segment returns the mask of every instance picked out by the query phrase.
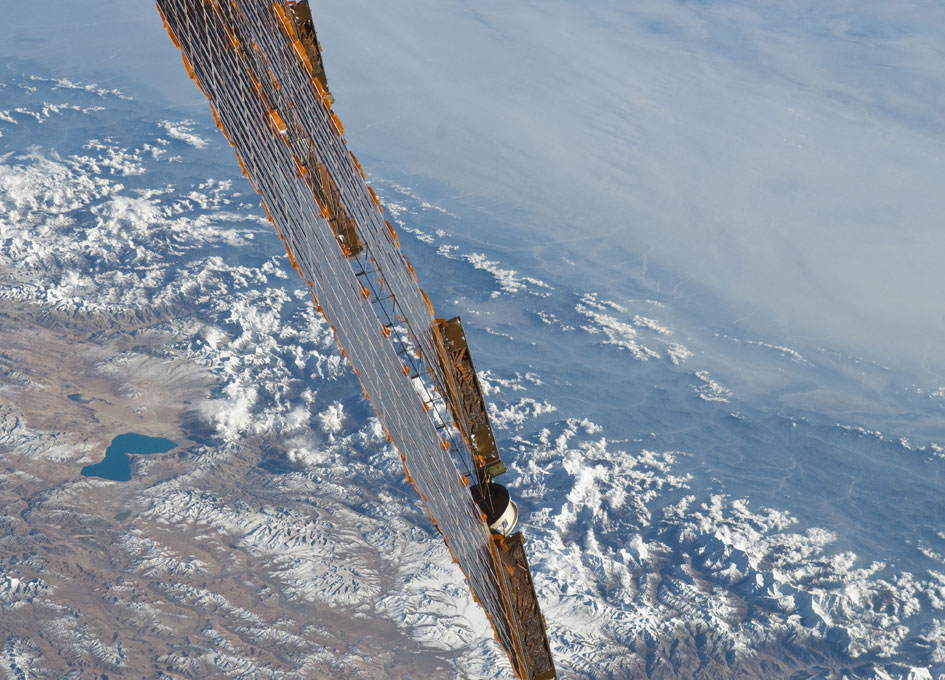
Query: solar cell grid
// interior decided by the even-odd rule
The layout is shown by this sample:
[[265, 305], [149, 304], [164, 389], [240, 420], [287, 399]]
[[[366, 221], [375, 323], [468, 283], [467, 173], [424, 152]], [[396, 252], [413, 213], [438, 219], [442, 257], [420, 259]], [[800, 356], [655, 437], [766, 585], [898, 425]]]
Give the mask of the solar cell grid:
[[[242, 167], [259, 195], [290, 257], [328, 321], [372, 405], [401, 456], [407, 476], [416, 487], [475, 595], [491, 620], [498, 639], [523, 677], [530, 677], [516, 628], [520, 628], [510, 603], [509, 583], [503, 574], [492, 538], [456, 464], [469, 458], [442, 397], [455, 388], [439, 360], [442, 354], [431, 308], [372, 190], [365, 184], [362, 170], [346, 146], [341, 126], [321, 85], [311, 77], [311, 64], [293, 32], [291, 5], [257, 0], [157, 0], [172, 39], [181, 47], [188, 69], [210, 101], [219, 125], [235, 148]], [[342, 212], [351, 219], [362, 247], [357, 251], [338, 229], [338, 214]]]

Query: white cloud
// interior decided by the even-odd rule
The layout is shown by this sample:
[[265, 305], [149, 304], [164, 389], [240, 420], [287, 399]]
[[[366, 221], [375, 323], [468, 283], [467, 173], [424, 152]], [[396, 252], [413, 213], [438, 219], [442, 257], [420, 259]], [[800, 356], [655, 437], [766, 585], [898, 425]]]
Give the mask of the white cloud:
[[82, 83], [74, 82], [67, 78], [45, 78], [31, 74], [28, 79], [33, 82], [42, 83], [50, 83], [54, 85], [52, 90], [80, 90], [86, 92], [92, 93], [102, 98], [107, 98], [111, 97], [125, 101], [133, 101], [133, 98], [127, 96], [117, 89], [106, 89], [94, 83]]
[[576, 305], [575, 310], [584, 316], [590, 324], [581, 327], [587, 332], [593, 334], [602, 334], [607, 338], [603, 342], [617, 347], [622, 350], [628, 351], [635, 360], [644, 361], [660, 357], [659, 353], [643, 345], [637, 341], [637, 330], [629, 323], [621, 321], [612, 315], [597, 311], [594, 307], [599, 305], [589, 303], [585, 304], [589, 298], [585, 296], [583, 302]]
[[171, 121], [162, 121], [160, 125], [172, 139], [176, 139], [192, 146], [197, 149], [206, 149], [208, 141], [194, 132], [195, 122], [188, 120], [175, 122]]
[[324, 411], [318, 413], [316, 417], [322, 429], [326, 434], [333, 435], [337, 435], [342, 431], [344, 420], [344, 412], [343, 405], [339, 402], [335, 402], [327, 407]]
[[501, 402], [493, 402], [488, 404], [490, 420], [495, 428], [506, 430], [519, 430], [528, 422], [557, 411], [557, 407], [546, 401], [538, 401], [532, 398], [524, 397], [513, 403]]
[[482, 253], [463, 254], [461, 257], [477, 269], [490, 273], [498, 284], [501, 291], [493, 291], [492, 298], [498, 297], [502, 292], [513, 294], [524, 292], [540, 297], [547, 297], [551, 295], [552, 287], [546, 283], [533, 277], [523, 276], [514, 270], [502, 268], [498, 262], [490, 260]]
[[694, 375], [701, 381], [701, 384], [692, 386], [692, 388], [701, 399], [712, 402], [728, 402], [732, 395], [731, 391], [721, 385], [711, 378], [707, 370], [695, 371]]

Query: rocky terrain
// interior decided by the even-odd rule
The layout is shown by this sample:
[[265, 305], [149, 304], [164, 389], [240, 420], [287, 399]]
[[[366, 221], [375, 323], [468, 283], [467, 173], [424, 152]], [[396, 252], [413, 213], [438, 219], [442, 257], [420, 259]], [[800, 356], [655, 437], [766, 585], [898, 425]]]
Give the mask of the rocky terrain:
[[[509, 678], [510, 667], [367, 406], [332, 337], [283, 260], [282, 249], [211, 121], [160, 115], [124, 91], [12, 71], [0, 85], [0, 671], [13, 678], [114, 677]], [[397, 182], [372, 177], [437, 308], [464, 314], [516, 496], [558, 667], [566, 678], [941, 678], [945, 673], [945, 455], [934, 425], [945, 402], [940, 390], [882, 395], [883, 368], [849, 357], [729, 333], [687, 330], [671, 299], [655, 299], [633, 289], [606, 290], [566, 261], [539, 271], [470, 235], [463, 219]], [[847, 419], [789, 408], [723, 368], [737, 361], [765, 385], [777, 375], [779, 395], [861, 393], [864, 405], [890, 399], [902, 408], [886, 434], [854, 412]], [[113, 436], [128, 432], [169, 438], [179, 446], [165, 454], [134, 457], [129, 483], [80, 476], [82, 467], [100, 460]]]

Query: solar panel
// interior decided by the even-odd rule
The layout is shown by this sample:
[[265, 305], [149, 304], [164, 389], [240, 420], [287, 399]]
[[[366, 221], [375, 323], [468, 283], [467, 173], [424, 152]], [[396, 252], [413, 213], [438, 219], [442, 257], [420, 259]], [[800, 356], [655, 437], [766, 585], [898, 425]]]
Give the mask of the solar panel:
[[307, 3], [258, 0], [158, 0], [157, 4], [173, 41], [181, 49], [186, 68], [209, 99], [217, 123], [235, 149], [241, 166], [258, 194], [296, 269], [310, 289], [318, 309], [326, 319], [401, 459], [407, 476], [418, 491], [478, 602], [487, 614], [519, 677], [538, 680], [556, 677], [520, 536], [515, 541], [492, 533], [468, 490], [469, 480], [456, 465], [475, 457], [469, 433], [482, 431], [481, 417], [473, 424], [465, 410], [454, 407], [460, 390], [429, 300], [418, 285], [417, 278], [357, 160], [347, 149], [342, 124], [334, 113]]

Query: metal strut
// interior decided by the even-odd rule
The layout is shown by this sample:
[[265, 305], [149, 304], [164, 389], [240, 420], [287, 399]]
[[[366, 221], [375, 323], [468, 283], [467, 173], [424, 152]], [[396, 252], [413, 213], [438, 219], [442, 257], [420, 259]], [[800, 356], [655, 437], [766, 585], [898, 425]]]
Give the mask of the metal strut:
[[435, 319], [446, 355], [443, 369], [453, 376], [456, 389], [450, 396], [449, 402], [455, 421], [465, 426], [478, 481], [483, 485], [506, 471], [506, 467], [499, 455], [483, 394], [471, 356], [460, 316], [449, 320]]

